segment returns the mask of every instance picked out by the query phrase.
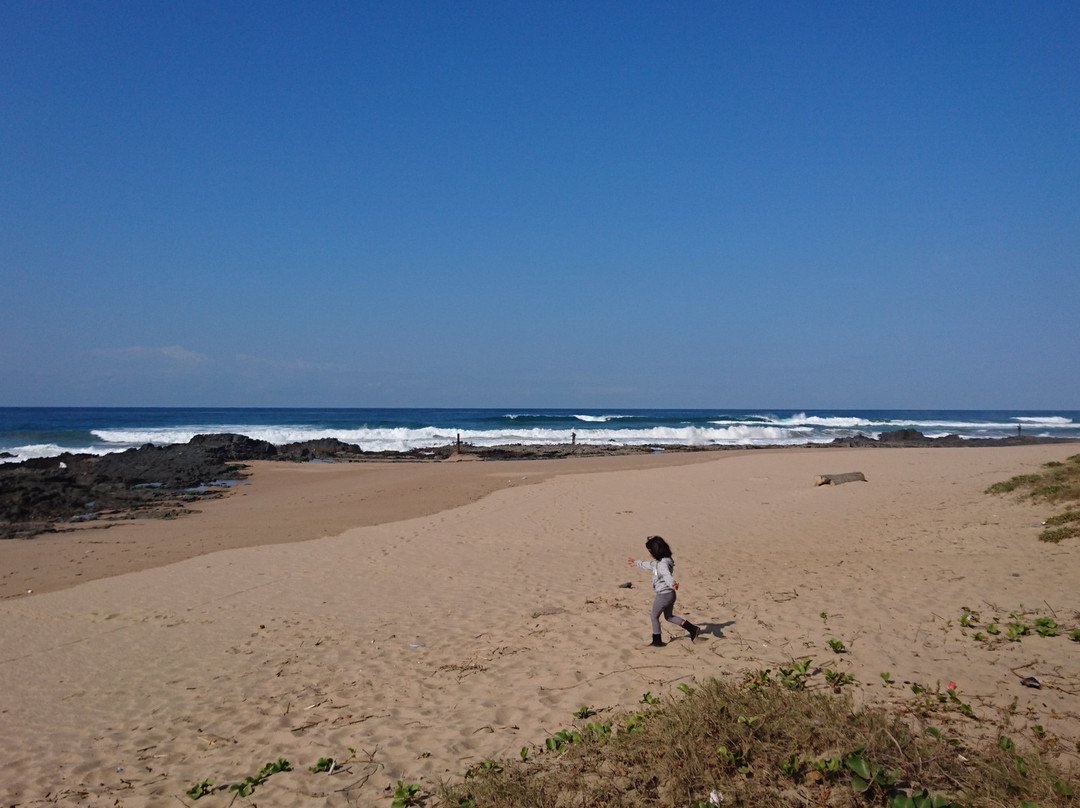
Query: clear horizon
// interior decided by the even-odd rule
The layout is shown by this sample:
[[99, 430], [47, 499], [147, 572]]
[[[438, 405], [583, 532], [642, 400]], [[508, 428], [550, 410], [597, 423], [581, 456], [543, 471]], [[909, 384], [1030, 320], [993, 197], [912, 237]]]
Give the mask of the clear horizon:
[[716, 401], [797, 402], [796, 409], [1076, 410], [1080, 405], [1080, 336], [1070, 302], [1080, 299], [1080, 8], [1069, 2], [871, 5], [591, 3], [576, 5], [474, 3], [350, 4], [307, 7], [284, 4], [104, 2], [90, 5], [1, 5], [0, 276], [4, 336], [0, 343], [0, 406], [493, 407], [508, 399], [546, 408], [716, 409]]
[[814, 413], [850, 414], [865, 413], [895, 414], [912, 413], [977, 413], [1014, 414], [1018, 417], [1032, 413], [1046, 415], [1069, 413], [1080, 414], [1080, 409], [1056, 408], [924, 408], [834, 407], [729, 407], [721, 406], [701, 407], [585, 407], [506, 405], [431, 407], [329, 406], [270, 406], [164, 405], [14, 405], [0, 404], [0, 410], [153, 410], [172, 411], [189, 410], [208, 411], [246, 411], [253, 410], [314, 411], [325, 410], [356, 411], [377, 410], [400, 411], [485, 411], [524, 414], [532, 412], [558, 412], [569, 413], [594, 410], [603, 411], [607, 415], [616, 415], [622, 412], [684, 412], [745, 414]]

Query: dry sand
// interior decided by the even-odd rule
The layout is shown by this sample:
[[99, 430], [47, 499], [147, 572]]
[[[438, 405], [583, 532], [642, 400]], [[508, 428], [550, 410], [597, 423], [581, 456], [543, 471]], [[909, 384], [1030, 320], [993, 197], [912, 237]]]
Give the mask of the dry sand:
[[[0, 543], [0, 805], [154, 806], [188, 802], [183, 792], [210, 776], [220, 785], [240, 782], [267, 762], [287, 757], [294, 770], [273, 776], [242, 803], [281, 806], [387, 805], [397, 779], [422, 783], [429, 791], [487, 757], [512, 757], [574, 723], [573, 711], [590, 705], [602, 719], [635, 708], [645, 691], [666, 695], [680, 683], [771, 668], [802, 657], [855, 675], [858, 700], [912, 700], [905, 682], [956, 682], [964, 701], [985, 716], [1017, 699], [1017, 716], [1041, 724], [1069, 750], [1080, 736], [1080, 646], [1064, 637], [1028, 637], [987, 649], [957, 622], [964, 606], [1007, 620], [1011, 610], [1036, 610], [1074, 628], [1079, 623], [1080, 543], [1044, 544], [1036, 538], [1050, 509], [982, 493], [992, 483], [1077, 453], [1075, 444], [981, 449], [791, 449], [546, 461], [364, 465], [256, 465], [253, 482], [185, 519]], [[705, 627], [696, 644], [673, 626], [666, 649], [648, 649], [649, 575], [625, 565], [652, 532], [664, 535], [673, 546], [680, 589], [676, 611]], [[869, 481], [814, 488], [815, 474], [863, 471]], [[357, 756], [333, 777], [308, 773], [319, 757], [344, 758]], [[232, 795], [219, 790], [197, 805], [228, 805]], [[835, 636], [849, 651], [836, 656], [826, 643]], [[1032, 675], [1047, 685], [1037, 691], [1019, 683]], [[898, 684], [885, 688], [883, 670]]]

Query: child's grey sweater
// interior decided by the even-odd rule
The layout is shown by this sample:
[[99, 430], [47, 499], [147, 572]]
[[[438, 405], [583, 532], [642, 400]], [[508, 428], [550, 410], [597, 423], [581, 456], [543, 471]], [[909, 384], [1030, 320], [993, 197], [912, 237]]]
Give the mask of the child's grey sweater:
[[652, 581], [654, 590], [657, 594], [674, 590], [673, 568], [675, 563], [671, 557], [667, 557], [658, 561], [654, 560], [635, 560], [636, 566], [653, 572]]

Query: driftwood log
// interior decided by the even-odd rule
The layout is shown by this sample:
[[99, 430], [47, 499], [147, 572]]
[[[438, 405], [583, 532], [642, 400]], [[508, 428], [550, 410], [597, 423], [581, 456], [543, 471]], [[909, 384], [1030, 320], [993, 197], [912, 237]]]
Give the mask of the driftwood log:
[[816, 475], [815, 480], [815, 486], [829, 485], [833, 486], [852, 481], [866, 481], [865, 475], [861, 472], [847, 472], [849, 473]]

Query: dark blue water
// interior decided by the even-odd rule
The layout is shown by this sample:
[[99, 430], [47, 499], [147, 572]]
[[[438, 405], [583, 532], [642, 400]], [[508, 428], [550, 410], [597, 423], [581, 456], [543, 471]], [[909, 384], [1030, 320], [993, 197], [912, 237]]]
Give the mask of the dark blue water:
[[195, 434], [231, 432], [280, 444], [330, 437], [359, 445], [367, 451], [404, 450], [445, 445], [460, 440], [477, 446], [569, 443], [572, 439], [584, 444], [753, 446], [822, 443], [859, 434], [874, 436], [891, 429], [914, 428], [933, 438], [953, 433], [967, 438], [1001, 438], [1017, 434], [1019, 426], [1025, 435], [1080, 439], [1080, 411], [858, 410], [611, 410], [518, 408], [472, 409], [60, 408], [0, 408], [0, 451], [12, 455], [9, 462], [70, 452], [108, 453], [146, 444], [186, 443]]

